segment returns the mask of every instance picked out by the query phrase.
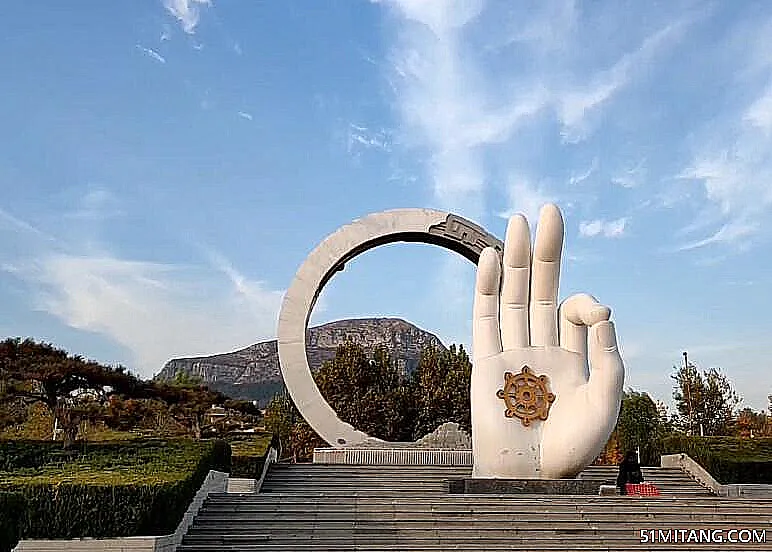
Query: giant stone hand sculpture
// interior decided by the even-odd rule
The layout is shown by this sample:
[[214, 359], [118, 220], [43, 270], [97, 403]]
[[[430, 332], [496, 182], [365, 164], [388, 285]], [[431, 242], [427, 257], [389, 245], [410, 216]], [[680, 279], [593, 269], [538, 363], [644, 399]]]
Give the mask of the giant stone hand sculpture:
[[604, 446], [617, 420], [623, 387], [624, 369], [608, 307], [600, 305], [592, 296], [581, 294], [566, 299], [558, 309], [557, 298], [564, 230], [562, 215], [554, 204], [542, 207], [532, 253], [528, 223], [522, 215], [512, 217], [508, 225], [502, 262], [496, 250], [489, 247], [482, 252], [478, 266], [473, 315], [473, 364], [471, 384], [472, 441], [474, 462], [473, 478], [537, 478], [546, 479], [572, 477], [587, 466]]

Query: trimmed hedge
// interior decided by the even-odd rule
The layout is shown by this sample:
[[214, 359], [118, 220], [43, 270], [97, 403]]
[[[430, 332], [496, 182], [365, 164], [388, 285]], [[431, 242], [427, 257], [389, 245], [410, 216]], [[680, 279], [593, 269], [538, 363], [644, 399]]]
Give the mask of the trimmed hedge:
[[231, 467], [230, 477], [237, 477], [255, 479], [259, 479], [262, 473], [264, 463], [273, 441], [270, 434], [266, 434], [245, 440], [235, 440], [230, 443], [232, 448]]
[[736, 437], [700, 437], [675, 434], [662, 439], [660, 446], [662, 454], [686, 453], [703, 467], [721, 484], [746, 483], [755, 483], [772, 484], [772, 439], [747, 439]]
[[9, 552], [15, 547], [19, 540], [20, 536], [20, 527], [19, 523], [21, 518], [24, 513], [24, 506], [25, 502], [22, 494], [0, 492], [0, 552]]
[[[22, 538], [50, 539], [88, 537], [99, 538], [167, 534], [174, 531], [190, 502], [210, 470], [230, 471], [230, 446], [223, 441], [159, 441], [81, 444], [71, 451], [61, 451], [61, 443], [0, 443], [0, 466], [16, 466], [13, 471], [0, 472], [0, 490], [10, 490], [22, 494], [26, 502], [26, 510], [21, 522]], [[15, 461], [10, 457], [20, 452]]]

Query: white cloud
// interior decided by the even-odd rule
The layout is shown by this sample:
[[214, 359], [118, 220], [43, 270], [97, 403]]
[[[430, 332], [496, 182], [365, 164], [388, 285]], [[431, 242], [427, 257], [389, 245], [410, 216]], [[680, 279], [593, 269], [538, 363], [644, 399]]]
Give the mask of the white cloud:
[[485, 146], [505, 142], [520, 125], [546, 105], [546, 98], [540, 88], [520, 89], [508, 97], [497, 97], [488, 91], [481, 70], [466, 54], [469, 47], [462, 38], [465, 28], [473, 23], [480, 13], [484, 3], [472, 1], [450, 1], [427, 2], [416, 0], [388, 1], [401, 18], [399, 40], [392, 57], [397, 105], [408, 133], [407, 142], [418, 148], [425, 148], [429, 154], [428, 168], [431, 177], [434, 196], [443, 208], [460, 212], [476, 219], [482, 218], [483, 194], [486, 176], [480, 150]]
[[501, 217], [508, 218], [516, 214], [524, 214], [532, 228], [535, 228], [541, 208], [544, 204], [557, 201], [555, 197], [547, 192], [541, 187], [531, 184], [527, 179], [520, 177], [512, 178], [508, 189], [509, 197], [508, 209], [498, 215]]
[[[548, 114], [557, 118], [563, 143], [584, 141], [599, 122], [598, 116], [610, 100], [645, 72], [655, 58], [681, 37], [689, 22], [686, 18], [667, 24], [643, 40], [637, 48], [624, 54], [604, 70], [577, 67], [573, 50], [580, 27], [579, 5], [573, 0], [537, 2], [513, 17], [514, 8], [504, 3], [493, 5], [478, 1], [384, 0], [381, 4], [392, 8], [398, 19], [397, 42], [392, 52], [390, 81], [405, 132], [405, 144], [426, 155], [433, 195], [440, 207], [482, 219], [487, 186], [498, 183], [498, 175], [513, 171], [526, 176], [530, 172], [515, 160], [498, 164], [495, 170], [489, 160], [492, 152], [516, 146], [537, 123], [546, 131], [554, 120], [542, 126], [538, 117]], [[527, 70], [511, 72], [496, 64], [490, 65], [484, 54], [502, 57], [509, 45], [532, 47]], [[514, 22], [506, 37], [495, 37], [482, 47], [477, 41], [490, 30], [482, 27], [496, 20], [494, 27], [507, 27], [506, 20]], [[633, 187], [643, 175], [619, 175], [618, 184]], [[596, 160], [586, 174], [572, 175], [570, 182], [577, 185], [596, 171]]]
[[772, 84], [770, 84], [765, 91], [748, 109], [743, 117], [744, 121], [761, 130], [768, 138], [772, 130]]
[[31, 224], [13, 215], [1, 208], [0, 209], [0, 230], [2, 230], [4, 226], [16, 232], [21, 232], [33, 235], [46, 240], [53, 240], [54, 238], [43, 232]]
[[253, 115], [247, 112], [242, 111], [238, 111], [238, 116], [249, 121], [253, 121]]
[[647, 174], [647, 170], [645, 164], [645, 159], [641, 159], [636, 165], [631, 168], [624, 168], [611, 178], [613, 183], [624, 188], [635, 188], [641, 185], [644, 181]]
[[166, 63], [166, 59], [154, 50], [137, 44], [136, 47], [138, 49], [146, 55], [151, 58], [160, 63], [164, 64]]
[[123, 215], [123, 213], [118, 198], [110, 191], [104, 188], [92, 188], [82, 195], [75, 210], [64, 214], [65, 218], [85, 220], [104, 220]]
[[395, 5], [405, 18], [428, 26], [436, 36], [440, 37], [463, 27], [479, 15], [484, 5], [484, 0], [437, 0], [433, 2], [427, 2], [423, 0], [387, 0], [388, 4]]
[[[735, 136], [734, 140], [717, 153], [707, 147], [696, 155], [691, 165], [681, 174], [681, 178], [689, 178], [701, 184], [707, 204], [713, 206], [716, 213], [708, 218], [720, 224], [719, 229], [706, 238], [681, 246], [682, 251], [719, 243], [738, 244], [754, 234], [761, 228], [772, 207], [772, 188], [769, 184], [772, 180], [772, 136], [766, 136], [756, 126], [756, 121], [742, 120], [738, 128], [726, 130], [723, 135]], [[700, 227], [699, 222], [689, 226]], [[706, 216], [702, 211], [699, 216]]]
[[573, 186], [580, 184], [592, 176], [597, 169], [599, 164], [597, 156], [595, 157], [587, 170], [577, 175], [572, 174], [569, 179], [569, 184]]
[[623, 236], [628, 223], [628, 219], [624, 217], [618, 219], [606, 221], [599, 219], [588, 221], [581, 221], [579, 227], [579, 232], [581, 236], [588, 237], [592, 237], [601, 236], [609, 238], [619, 237]]
[[695, 194], [698, 203], [697, 220], [687, 228], [708, 228], [708, 236], [680, 245], [679, 250], [689, 250], [714, 245], [721, 245], [744, 249], [748, 247], [755, 235], [768, 227], [767, 221], [772, 213], [772, 99], [772, 59], [770, 55], [772, 18], [768, 18], [751, 29], [744, 27], [724, 47], [732, 51], [736, 64], [733, 84], [741, 98], [750, 98], [718, 115], [695, 140], [696, 146], [691, 160], [678, 176], [698, 183], [699, 188]]
[[498, 49], [516, 43], [521, 43], [529, 46], [540, 53], [550, 53], [565, 47], [571, 35], [577, 26], [579, 14], [575, 0], [559, 0], [557, 1], [538, 1], [526, 7], [530, 15], [528, 21], [517, 18], [511, 31], [503, 44], [494, 45], [493, 48]]
[[211, 0], [162, 0], [163, 5], [167, 11], [177, 19], [185, 32], [189, 34], [194, 34], [196, 28], [199, 22], [200, 16], [200, 7], [204, 6], [208, 7], [212, 5]]
[[352, 124], [349, 125], [347, 136], [347, 150], [349, 154], [354, 154], [363, 149], [371, 149], [380, 150], [388, 152], [392, 149], [392, 140], [391, 133], [384, 129], [374, 131], [364, 126]]
[[[34, 292], [39, 308], [55, 316], [71, 327], [103, 335], [124, 346], [132, 352], [135, 364], [131, 367], [147, 377], [157, 372], [167, 360], [175, 356], [216, 353], [234, 349], [274, 335], [282, 292], [268, 289], [260, 282], [251, 281], [219, 257], [215, 273], [208, 269], [127, 260], [109, 256], [81, 256], [65, 254], [50, 254], [37, 261], [17, 264], [13, 267], [5, 267], [30, 285]], [[217, 273], [225, 275], [227, 279], [218, 278]]]
[[[759, 223], [744, 223], [740, 221], [733, 221], [722, 226], [712, 235], [703, 239], [680, 245], [676, 250], [683, 251], [701, 248], [713, 244], [728, 243], [732, 243], [744, 238], [748, 238], [756, 233], [759, 229]], [[722, 261], [725, 258], [721, 257]]]
[[565, 142], [574, 143], [582, 141], [590, 131], [590, 124], [587, 119], [603, 105], [630, 83], [635, 76], [641, 72], [641, 68], [647, 67], [655, 56], [659, 54], [665, 47], [680, 38], [686, 25], [685, 20], [668, 25], [645, 39], [639, 48], [634, 51], [624, 55], [611, 67], [594, 75], [586, 85], [575, 86], [560, 93], [556, 99], [556, 107], [562, 127], [561, 135]]

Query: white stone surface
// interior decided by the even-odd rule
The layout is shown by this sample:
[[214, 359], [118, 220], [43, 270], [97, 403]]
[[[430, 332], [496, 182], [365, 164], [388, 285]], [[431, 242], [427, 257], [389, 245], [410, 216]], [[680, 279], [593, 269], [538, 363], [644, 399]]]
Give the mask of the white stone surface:
[[[552, 478], [573, 477], [590, 463], [606, 442], [614, 426], [620, 407], [625, 370], [618, 350], [610, 310], [585, 293], [568, 298], [558, 309], [557, 298], [564, 229], [562, 215], [554, 204], [544, 207], [532, 248], [527, 220], [522, 215], [511, 218], [504, 247], [482, 229], [454, 215], [427, 209], [406, 209], [379, 213], [359, 219], [330, 235], [309, 255], [286, 294], [279, 319], [278, 342], [281, 371], [290, 395], [304, 418], [332, 447], [349, 447], [380, 442], [340, 420], [318, 390], [306, 359], [305, 336], [308, 319], [319, 293], [342, 261], [346, 262], [370, 248], [412, 236], [408, 241], [425, 241], [456, 249], [475, 261], [482, 242], [490, 245], [480, 255], [473, 316], [473, 365], [471, 387], [473, 477], [508, 478]], [[527, 364], [537, 376], [547, 376], [550, 391], [556, 395], [546, 420], [536, 420], [526, 427], [516, 418], [506, 418], [504, 401], [497, 396], [507, 372], [518, 373]]]
[[470, 436], [460, 428], [459, 424], [454, 422], [447, 422], [439, 426], [432, 432], [419, 439], [415, 442], [415, 446], [420, 447], [454, 450], [467, 450], [471, 449], [471, 443]]
[[[557, 298], [564, 229], [562, 215], [555, 205], [547, 205], [542, 210], [533, 249], [527, 222], [523, 216], [512, 217], [508, 227], [503, 258], [493, 249], [484, 250], [479, 261], [473, 315], [473, 363], [471, 387], [472, 440], [474, 461], [473, 478], [540, 478], [555, 479], [574, 476], [587, 466], [602, 449], [614, 427], [620, 407], [625, 370], [617, 346], [613, 324], [609, 321], [610, 311], [588, 295], [572, 296], [561, 305], [559, 325]], [[516, 417], [505, 417], [506, 404], [496, 393], [504, 387], [506, 372], [518, 374], [526, 365], [538, 376], [548, 376], [548, 388], [555, 396], [546, 420], [534, 420], [527, 427]]]
[[392, 449], [386, 448], [328, 448], [328, 449], [314, 449], [313, 464], [372, 465], [387, 466], [472, 466], [472, 450], [453, 450], [431, 449], [401, 448]]
[[[422, 241], [445, 236], [447, 242], [465, 251], [465, 256], [476, 257], [482, 249], [481, 242], [484, 237], [496, 240], [475, 225], [445, 212], [427, 209], [399, 209], [370, 215], [342, 227], [328, 237], [312, 251], [298, 271], [284, 298], [278, 322], [278, 350], [282, 375], [292, 400], [304, 418], [319, 435], [334, 447], [355, 445], [380, 441], [342, 421], [322, 396], [313, 379], [306, 355], [305, 341], [308, 319], [320, 292], [342, 260], [347, 262], [359, 254], [378, 245], [399, 241]], [[454, 226], [446, 231], [430, 232], [430, 228], [443, 225]]]

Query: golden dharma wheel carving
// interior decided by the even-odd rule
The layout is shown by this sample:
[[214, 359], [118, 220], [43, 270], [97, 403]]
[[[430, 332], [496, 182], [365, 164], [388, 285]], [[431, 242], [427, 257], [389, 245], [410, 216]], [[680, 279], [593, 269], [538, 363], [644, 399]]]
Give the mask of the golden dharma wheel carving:
[[548, 390], [548, 379], [546, 375], [536, 376], [528, 366], [524, 366], [518, 375], [507, 371], [504, 375], [504, 388], [497, 391], [497, 398], [503, 399], [506, 407], [505, 414], [507, 418], [515, 417], [521, 420], [523, 426], [529, 426], [533, 420], [546, 420], [552, 403], [555, 399], [555, 395]]

